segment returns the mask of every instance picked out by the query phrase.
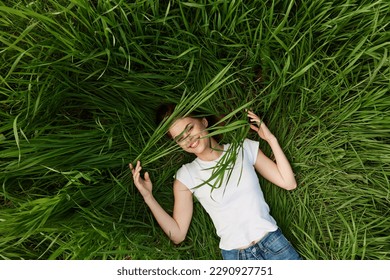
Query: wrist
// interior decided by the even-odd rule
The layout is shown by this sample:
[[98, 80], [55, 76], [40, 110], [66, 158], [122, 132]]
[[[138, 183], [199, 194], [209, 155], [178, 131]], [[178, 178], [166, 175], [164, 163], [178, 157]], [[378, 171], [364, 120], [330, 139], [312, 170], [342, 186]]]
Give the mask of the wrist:
[[146, 195], [143, 197], [146, 204], [148, 205], [154, 202], [155, 200], [152, 194], [147, 194], [149, 195]]
[[278, 143], [278, 141], [276, 137], [272, 134], [273, 135], [271, 135], [264, 140], [270, 145], [274, 143]]

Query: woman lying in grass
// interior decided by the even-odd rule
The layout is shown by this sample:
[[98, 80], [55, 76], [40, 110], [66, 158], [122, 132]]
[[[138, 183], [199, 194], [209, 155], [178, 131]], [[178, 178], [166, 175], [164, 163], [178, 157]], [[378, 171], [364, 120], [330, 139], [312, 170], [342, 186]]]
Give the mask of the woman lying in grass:
[[[273, 218], [269, 213], [269, 208], [262, 193], [256, 171], [266, 179], [278, 186], [287, 190], [296, 189], [296, 182], [290, 165], [276, 138], [252, 111], [247, 111], [251, 123], [250, 128], [257, 132], [259, 136], [269, 144], [276, 159], [276, 163], [269, 159], [259, 148], [259, 143], [245, 138], [229, 176], [224, 176], [223, 185], [218, 188], [213, 188], [208, 184], [204, 184], [211, 176], [213, 169], [221, 160], [223, 154], [227, 152], [229, 144], [221, 145], [212, 137], [208, 137], [207, 128], [209, 124], [206, 118], [186, 117], [176, 119], [170, 127], [168, 134], [184, 151], [194, 154], [197, 158], [190, 163], [183, 165], [177, 172], [173, 186], [174, 192], [174, 205], [173, 216], [169, 215], [154, 198], [152, 192], [152, 183], [147, 171], [142, 179], [140, 173], [142, 168], [139, 160], [135, 167], [130, 164], [134, 182], [161, 227], [173, 242], [177, 244], [185, 239], [193, 213], [193, 195], [195, 195], [212, 219], [220, 239], [220, 247], [224, 259], [300, 259], [298, 254], [281, 232]], [[164, 105], [158, 111], [160, 121], [171, 115], [174, 109], [174, 105]]]

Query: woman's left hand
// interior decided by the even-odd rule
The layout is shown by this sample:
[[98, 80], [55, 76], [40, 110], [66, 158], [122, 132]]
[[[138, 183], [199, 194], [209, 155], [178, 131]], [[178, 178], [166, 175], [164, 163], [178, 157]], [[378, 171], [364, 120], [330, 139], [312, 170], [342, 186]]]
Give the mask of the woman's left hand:
[[248, 117], [250, 120], [250, 128], [258, 133], [259, 136], [264, 140], [268, 142], [269, 141], [275, 138], [275, 137], [270, 131], [266, 125], [262, 122], [258, 116], [251, 111], [248, 110], [247, 112]]

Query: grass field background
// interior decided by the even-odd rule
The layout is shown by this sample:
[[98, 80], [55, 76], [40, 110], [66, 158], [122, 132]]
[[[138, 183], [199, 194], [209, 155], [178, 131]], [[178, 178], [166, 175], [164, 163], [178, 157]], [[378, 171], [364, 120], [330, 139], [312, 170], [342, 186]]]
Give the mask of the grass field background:
[[[0, 259], [221, 259], [217, 236], [208, 216], [196, 200], [193, 220], [186, 241], [178, 246], [172, 244], [159, 227], [132, 182], [127, 163], [140, 158], [154, 183], [154, 196], [170, 214], [173, 204], [172, 188], [173, 176], [179, 167], [192, 159], [163, 139], [164, 128], [156, 128], [153, 117], [156, 107], [163, 102], [178, 102], [183, 113], [198, 109], [207, 114], [224, 116], [224, 126], [217, 128], [215, 133], [223, 133], [223, 142], [238, 142], [245, 137], [258, 140], [257, 136], [249, 132], [244, 120], [243, 108], [251, 108], [262, 117], [281, 144], [292, 164], [299, 187], [290, 193], [260, 179], [271, 212], [286, 235], [305, 259], [390, 259], [390, 93], [390, 2], [385, 0], [333, 1], [283, 1], [279, 0], [257, 1], [169, 1], [71, 0], [25, 1], [7, 0], [0, 3]], [[261, 148], [270, 156], [268, 146], [261, 141]]]

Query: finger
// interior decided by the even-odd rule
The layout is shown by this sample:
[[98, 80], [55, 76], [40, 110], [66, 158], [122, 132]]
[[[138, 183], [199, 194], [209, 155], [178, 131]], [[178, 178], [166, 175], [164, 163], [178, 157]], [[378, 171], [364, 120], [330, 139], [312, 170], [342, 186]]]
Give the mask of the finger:
[[134, 181], [137, 180], [137, 175], [139, 178], [140, 172], [141, 171], [137, 168], [136, 168], [132, 170], [133, 179]]
[[135, 170], [137, 172], [141, 172], [139, 171], [143, 168], [142, 167], [140, 163], [140, 161], [137, 161], [136, 167]]
[[261, 120], [259, 116], [254, 113], [250, 111], [248, 114], [248, 117], [251, 118], [255, 119], [260, 121]]
[[248, 117], [249, 119], [249, 123], [254, 125], [258, 127], [260, 127], [260, 119], [257, 117]]
[[141, 183], [140, 175], [138, 172], [134, 177], [134, 182], [137, 188], [139, 188], [140, 183]]
[[248, 115], [252, 115], [256, 116], [256, 114], [252, 111], [247, 111]]
[[134, 173], [133, 175], [133, 179], [135, 183], [136, 182], [138, 177], [138, 173]]
[[253, 127], [259, 128], [259, 122], [255, 121], [251, 121], [249, 122], [250, 126], [255, 126]]
[[260, 118], [258, 117], [247, 117], [252, 121], [260, 121]]
[[136, 170], [135, 166], [131, 163], [130, 162], [129, 167], [133, 175], [134, 177], [134, 175], [136, 171]]
[[259, 124], [260, 122], [260, 118], [256, 117], [248, 117], [250, 123], [255, 123]]
[[150, 181], [150, 177], [148, 172], [145, 172], [144, 177], [145, 181]]
[[260, 122], [261, 119], [259, 119], [261, 118], [256, 115], [249, 115], [248, 113], [248, 118], [255, 121]]
[[249, 118], [254, 121], [261, 123], [262, 122], [261, 118], [256, 115], [250, 116], [248, 115]]
[[255, 131], [258, 132], [259, 130], [259, 129], [256, 125], [250, 124], [250, 128]]

